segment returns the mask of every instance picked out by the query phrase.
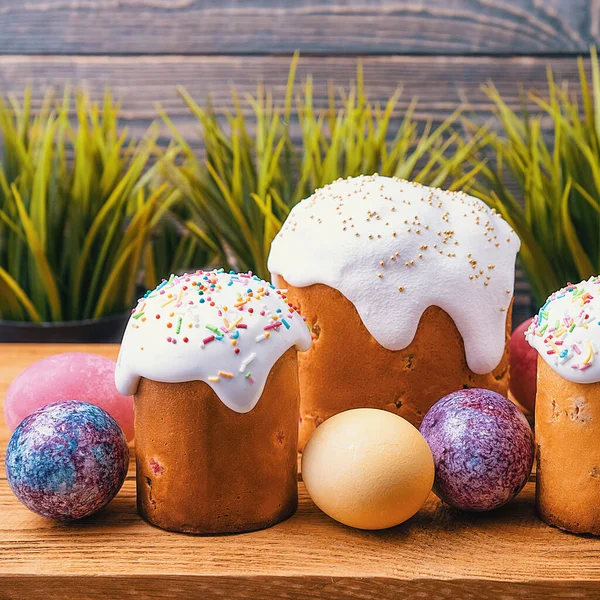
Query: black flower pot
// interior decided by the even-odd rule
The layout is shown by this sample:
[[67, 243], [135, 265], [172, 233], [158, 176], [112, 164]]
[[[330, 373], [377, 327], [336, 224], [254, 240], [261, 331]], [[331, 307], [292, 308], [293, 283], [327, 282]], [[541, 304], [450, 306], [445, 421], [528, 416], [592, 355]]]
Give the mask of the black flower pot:
[[38, 323], [10, 321], [0, 321], [0, 343], [120, 343], [129, 317], [129, 313], [97, 319], [92, 319], [77, 321]]

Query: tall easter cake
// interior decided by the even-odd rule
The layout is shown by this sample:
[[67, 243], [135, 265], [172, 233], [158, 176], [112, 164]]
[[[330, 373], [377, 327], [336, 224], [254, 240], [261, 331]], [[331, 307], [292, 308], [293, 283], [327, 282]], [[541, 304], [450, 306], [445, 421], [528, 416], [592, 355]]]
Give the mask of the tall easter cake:
[[300, 447], [304, 445], [314, 428], [322, 421], [343, 410], [361, 407], [384, 408], [418, 425], [429, 408], [444, 395], [465, 387], [484, 387], [506, 395], [508, 388], [508, 364], [507, 341], [510, 333], [515, 261], [521, 243], [507, 223], [493, 210], [480, 201], [463, 193], [444, 191], [393, 178], [374, 175], [338, 180], [295, 206], [272, 245], [268, 266], [277, 287], [287, 288], [288, 297], [303, 314], [312, 331], [313, 347], [298, 359], [301, 395]]
[[548, 523], [573, 532], [600, 534], [600, 360], [597, 355], [600, 348], [600, 277], [593, 277], [576, 285], [570, 284], [550, 296], [526, 332], [527, 341], [538, 351], [538, 375], [535, 414], [535, 424], [537, 451], [537, 505], [540, 516]]
[[308, 350], [312, 340], [302, 317], [289, 305], [284, 294], [255, 276], [218, 271], [173, 276], [140, 299], [132, 314], [125, 333], [115, 376], [118, 390], [128, 395], [135, 394], [135, 426], [138, 508], [144, 519], [167, 530], [197, 533], [241, 532], [267, 527], [292, 515], [297, 505], [297, 445], [299, 398], [296, 350]]

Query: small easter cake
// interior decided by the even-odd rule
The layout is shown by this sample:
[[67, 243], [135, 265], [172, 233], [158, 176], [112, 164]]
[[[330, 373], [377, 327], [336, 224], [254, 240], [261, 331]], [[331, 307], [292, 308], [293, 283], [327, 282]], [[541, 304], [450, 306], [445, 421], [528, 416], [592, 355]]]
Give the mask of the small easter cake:
[[600, 534], [600, 356], [600, 277], [595, 276], [576, 285], [570, 284], [550, 296], [526, 332], [527, 341], [538, 351], [538, 366], [535, 423], [537, 451], [537, 507], [541, 518], [548, 523], [573, 532]]
[[343, 410], [362, 407], [387, 409], [418, 425], [429, 408], [443, 396], [466, 387], [488, 388], [506, 396], [508, 389], [508, 341], [510, 329], [516, 255], [520, 245], [518, 237], [500, 216], [482, 202], [463, 193], [444, 191], [393, 178], [371, 175], [337, 181], [321, 189], [294, 207], [272, 245], [268, 263], [275, 285], [288, 288], [288, 296], [305, 317], [313, 333], [313, 347], [299, 359], [301, 398], [300, 447], [320, 422]]
[[172, 276], [138, 301], [126, 329], [115, 374], [117, 388], [126, 395], [134, 394], [138, 510], [146, 520], [164, 529], [201, 534], [250, 531], [272, 525], [292, 515], [297, 505], [297, 447], [299, 396], [296, 350], [305, 351], [311, 346], [311, 336], [304, 321], [287, 300], [285, 293], [251, 274], [226, 273], [221, 270]]

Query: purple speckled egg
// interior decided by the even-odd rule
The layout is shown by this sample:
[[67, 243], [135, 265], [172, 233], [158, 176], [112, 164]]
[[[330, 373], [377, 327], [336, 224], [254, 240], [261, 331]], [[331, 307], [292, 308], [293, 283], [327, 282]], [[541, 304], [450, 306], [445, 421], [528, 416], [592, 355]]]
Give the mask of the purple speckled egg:
[[434, 491], [444, 501], [454, 507], [465, 510], [482, 511], [495, 509], [510, 501], [519, 493], [526, 483], [532, 467], [534, 456], [534, 443], [532, 431], [525, 417], [515, 405], [498, 393], [483, 389], [466, 389], [447, 395], [435, 404], [426, 415], [419, 430], [430, 446], [435, 462], [435, 476]]
[[19, 500], [32, 511], [45, 517], [61, 521], [68, 521], [82, 518], [90, 515], [107, 505], [121, 488], [128, 470], [129, 452], [125, 436], [117, 423], [106, 411], [90, 403], [75, 401], [61, 401], [42, 407], [24, 419], [14, 432], [9, 442], [6, 454], [6, 472], [9, 485]]

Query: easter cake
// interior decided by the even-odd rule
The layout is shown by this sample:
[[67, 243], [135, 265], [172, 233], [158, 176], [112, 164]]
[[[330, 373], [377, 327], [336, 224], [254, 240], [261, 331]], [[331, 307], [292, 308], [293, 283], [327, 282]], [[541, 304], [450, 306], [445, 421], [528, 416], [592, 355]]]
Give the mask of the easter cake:
[[292, 515], [297, 505], [297, 449], [299, 394], [296, 352], [308, 350], [312, 339], [303, 318], [290, 306], [284, 294], [252, 274], [201, 272], [171, 277], [139, 300], [126, 328], [115, 375], [117, 387], [123, 394], [134, 394], [138, 508], [144, 519], [167, 530], [196, 533], [243, 532], [267, 527]]
[[535, 424], [537, 451], [537, 508], [542, 519], [548, 523], [573, 532], [600, 534], [600, 394], [600, 361], [597, 357], [600, 346], [600, 277], [595, 276], [576, 285], [570, 284], [550, 296], [526, 332], [527, 341], [538, 351], [538, 374], [535, 413]]
[[510, 329], [516, 255], [520, 245], [519, 239], [502, 217], [482, 202], [463, 193], [444, 191], [393, 178], [374, 175], [339, 180], [321, 189], [294, 207], [272, 245], [268, 265], [276, 287], [286, 288], [289, 300], [302, 312], [312, 331], [313, 347], [298, 358], [301, 396], [300, 447], [304, 446], [312, 431], [324, 420], [344, 410], [361, 407], [380, 408], [394, 412], [418, 426], [428, 409], [440, 398], [456, 390], [469, 387], [487, 388], [506, 396], [508, 388], [508, 342]]

